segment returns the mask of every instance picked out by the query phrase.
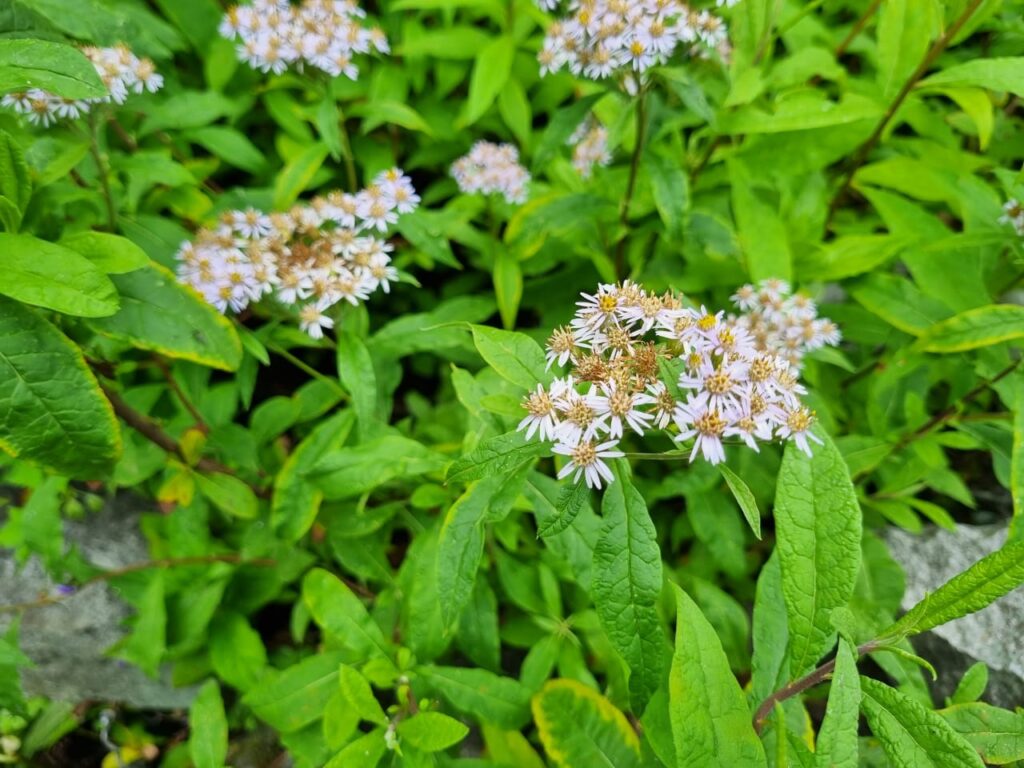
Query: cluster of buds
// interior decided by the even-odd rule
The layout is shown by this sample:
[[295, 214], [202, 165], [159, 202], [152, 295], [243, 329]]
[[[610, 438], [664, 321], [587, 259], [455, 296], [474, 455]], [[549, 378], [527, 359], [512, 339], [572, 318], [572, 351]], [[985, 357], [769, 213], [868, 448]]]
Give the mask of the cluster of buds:
[[827, 318], [818, 318], [817, 307], [814, 301], [805, 295], [794, 293], [786, 282], [778, 279], [767, 279], [755, 285], [744, 285], [731, 297], [735, 305], [743, 314], [729, 319], [750, 334], [759, 349], [772, 352], [787, 361], [793, 370], [799, 374], [806, 354], [822, 347], [838, 345], [841, 335], [837, 325]]
[[555, 329], [547, 344], [547, 363], [571, 369], [546, 387], [541, 382], [523, 401], [527, 415], [518, 426], [528, 438], [554, 442], [553, 452], [569, 457], [558, 477], [574, 476], [575, 483], [583, 478], [589, 487], [599, 488], [614, 478], [604, 459], [623, 456], [617, 445], [628, 429], [642, 437], [650, 430], [665, 430], [677, 442], [693, 441], [690, 462], [700, 455], [714, 465], [725, 460], [724, 441], [732, 438], [757, 451], [761, 442], [789, 439], [809, 455], [811, 441], [820, 441], [810, 430], [816, 417], [800, 400], [806, 392], [790, 362], [759, 343], [739, 319], [683, 305], [682, 297], [671, 293], [656, 295], [629, 281], [619, 284], [601, 284], [595, 294], [583, 294], [571, 323]]
[[[668, 60], [680, 47], [691, 53], [703, 54], [713, 49], [725, 56], [728, 51], [727, 29], [721, 19], [708, 11], [693, 9], [679, 0], [571, 0], [570, 15], [549, 26], [539, 57], [542, 75], [567, 67], [573, 74], [601, 80], [627, 69], [641, 73]], [[545, 10], [554, 10], [560, 0], [538, 0]]]
[[0, 100], [0, 104], [25, 115], [32, 124], [47, 127], [62, 119], [76, 119], [88, 113], [94, 105], [106, 103], [123, 104], [131, 93], [156, 92], [163, 87], [163, 77], [157, 73], [153, 60], [138, 57], [126, 46], [122, 44], [113, 47], [103, 48], [89, 46], [79, 49], [91, 61], [108, 92], [106, 96], [86, 99], [67, 99], [37, 88], [6, 94]]
[[333, 319], [326, 314], [329, 308], [343, 300], [356, 305], [379, 288], [387, 293], [399, 274], [391, 264], [392, 247], [383, 237], [401, 214], [412, 212], [420, 201], [409, 179], [398, 168], [378, 174], [372, 185], [356, 194], [334, 192], [282, 213], [267, 214], [253, 209], [224, 213], [217, 227], [200, 231], [194, 241], [184, 242], [179, 251], [179, 280], [191, 286], [220, 311], [240, 311], [269, 294], [284, 304], [298, 307], [299, 326], [315, 339], [322, 338], [324, 329], [333, 327]]
[[1003, 206], [1004, 213], [998, 221], [1002, 224], [1008, 224], [1012, 225], [1019, 236], [1024, 237], [1024, 206], [1017, 199], [1009, 199]]
[[254, 0], [251, 5], [237, 5], [230, 8], [218, 28], [222, 37], [238, 41], [237, 57], [248, 65], [265, 73], [281, 74], [293, 64], [300, 68], [307, 65], [320, 70], [332, 77], [343, 75], [354, 80], [358, 77], [358, 68], [353, 61], [354, 56], [373, 52], [388, 53], [390, 48], [382, 29], [367, 27], [361, 23], [366, 13], [352, 0], [304, 0], [300, 6], [294, 6], [287, 0]]
[[611, 154], [608, 147], [608, 131], [590, 115], [578, 127], [567, 142], [573, 146], [573, 165], [577, 172], [585, 179], [590, 178], [595, 166], [605, 167], [611, 162]]
[[527, 185], [531, 178], [529, 172], [519, 162], [519, 151], [509, 143], [497, 144], [485, 141], [479, 141], [474, 144], [469, 153], [456, 160], [451, 167], [451, 174], [461, 191], [466, 193], [501, 194], [509, 204], [524, 203], [527, 198]]

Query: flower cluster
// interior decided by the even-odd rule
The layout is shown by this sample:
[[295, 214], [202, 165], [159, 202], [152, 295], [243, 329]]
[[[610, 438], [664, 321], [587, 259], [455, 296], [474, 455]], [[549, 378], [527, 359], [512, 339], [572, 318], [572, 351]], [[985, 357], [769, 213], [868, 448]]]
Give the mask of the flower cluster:
[[[542, 75], [567, 67], [573, 74], [601, 80], [627, 68], [640, 73], [669, 59], [680, 46], [691, 52], [712, 49], [726, 53], [728, 46], [727, 30], [720, 18], [705, 10], [694, 10], [679, 0], [572, 0], [569, 16], [551, 25], [548, 30], [539, 57]], [[558, 4], [558, 0], [539, 0], [545, 10], [553, 10]]]
[[388, 41], [382, 30], [363, 26], [361, 21], [366, 13], [352, 0], [304, 0], [300, 6], [294, 6], [287, 0], [254, 0], [251, 5], [237, 5], [230, 8], [223, 19], [219, 29], [221, 36], [239, 42], [237, 52], [240, 60], [265, 73], [281, 74], [291, 65], [315, 67], [333, 77], [343, 75], [354, 80], [358, 77], [358, 68], [353, 61], [353, 56], [374, 52], [389, 53]]
[[[761, 345], [747, 328], [752, 323], [684, 305], [680, 296], [669, 293], [657, 296], [628, 281], [621, 284], [602, 284], [594, 294], [583, 294], [571, 323], [555, 329], [547, 344], [547, 365], [571, 366], [571, 371], [545, 387], [541, 382], [523, 401], [527, 415], [518, 426], [528, 437], [554, 442], [553, 452], [570, 457], [558, 477], [571, 475], [597, 489], [614, 478], [604, 460], [623, 455], [617, 444], [628, 429], [641, 436], [651, 430], [666, 430], [679, 442], [693, 441], [690, 462], [699, 454], [714, 465], [725, 460], [724, 440], [732, 438], [758, 451], [758, 443], [777, 439], [790, 440], [809, 454], [814, 414], [800, 400], [806, 391], [789, 361]], [[788, 286], [772, 284], [775, 289], [788, 293]]]
[[103, 97], [83, 99], [67, 99], [37, 88], [6, 94], [0, 100], [0, 104], [27, 116], [31, 123], [46, 127], [62, 119], [76, 119], [88, 113], [94, 105], [104, 103], [123, 104], [131, 93], [156, 92], [163, 87], [163, 77], [157, 73], [153, 62], [147, 58], [139, 58], [124, 44], [108, 48], [84, 47], [79, 49], [93, 64], [108, 93]]
[[608, 130], [591, 117], [583, 121], [570, 138], [568, 143], [573, 145], [573, 164], [578, 173], [584, 178], [589, 178], [592, 174], [594, 166], [607, 166], [611, 160], [611, 155], [608, 146]]
[[734, 304], [743, 314], [730, 320], [750, 334], [759, 350], [773, 353], [784, 359], [797, 374], [801, 371], [806, 353], [828, 346], [837, 346], [842, 336], [837, 326], [826, 318], [818, 318], [816, 303], [807, 296], [793, 292], [785, 280], [769, 279], [755, 285], [743, 285], [732, 297]]
[[456, 160], [451, 167], [451, 175], [456, 181], [460, 190], [467, 193], [502, 194], [510, 204], [526, 202], [527, 197], [527, 185], [530, 180], [530, 174], [519, 162], [519, 152], [511, 143], [496, 144], [485, 141], [477, 141], [468, 154]]
[[1002, 224], [1011, 224], [1018, 235], [1024, 237], [1024, 206], [1017, 199], [1010, 199], [1004, 204], [1003, 209], [1004, 213], [998, 221]]
[[324, 329], [333, 327], [333, 320], [325, 312], [341, 300], [356, 305], [380, 287], [386, 293], [399, 274], [390, 263], [392, 246], [381, 237], [401, 214], [413, 211], [420, 201], [409, 179], [398, 168], [378, 174], [371, 186], [355, 194], [334, 192], [283, 213], [266, 214], [253, 209], [225, 213], [217, 227], [200, 231], [195, 241], [183, 243], [179, 251], [179, 279], [197, 290], [210, 303], [223, 312], [230, 310], [238, 312], [269, 294], [282, 303], [297, 306], [300, 327], [315, 339], [322, 338]]

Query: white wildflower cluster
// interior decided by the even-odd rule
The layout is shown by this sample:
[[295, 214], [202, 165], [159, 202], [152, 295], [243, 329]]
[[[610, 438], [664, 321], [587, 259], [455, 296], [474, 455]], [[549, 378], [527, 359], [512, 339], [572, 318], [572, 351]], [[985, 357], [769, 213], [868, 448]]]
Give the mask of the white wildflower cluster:
[[266, 214], [253, 209], [225, 213], [217, 227], [200, 231], [194, 242], [184, 242], [179, 251], [179, 280], [191, 286], [220, 311], [239, 311], [269, 294], [285, 305], [297, 306], [300, 327], [315, 339], [322, 338], [324, 329], [333, 327], [333, 319], [326, 314], [329, 308], [342, 300], [357, 305], [380, 287], [386, 294], [399, 275], [391, 263], [392, 247], [383, 237], [401, 214], [413, 211], [420, 201], [409, 179], [398, 168], [378, 174], [372, 185], [354, 195], [336, 191], [283, 213]]
[[573, 146], [573, 164], [578, 173], [584, 178], [590, 178], [595, 166], [603, 167], [609, 164], [611, 160], [611, 154], [608, 147], [608, 133], [606, 128], [596, 121], [594, 117], [590, 116], [583, 121], [567, 142]]
[[45, 127], [52, 125], [61, 119], [76, 119], [88, 113], [94, 105], [106, 103], [123, 104], [131, 93], [156, 92], [163, 87], [163, 77], [157, 73], [153, 60], [138, 57], [126, 46], [122, 44], [113, 47], [103, 48], [88, 46], [79, 49], [91, 61], [108, 92], [107, 96], [84, 99], [67, 99], [37, 88], [6, 94], [0, 100], [0, 105], [10, 108], [26, 116], [31, 123]]
[[451, 167], [451, 175], [456, 181], [460, 190], [466, 193], [501, 194], [510, 204], [523, 203], [527, 198], [527, 185], [531, 178], [529, 172], [519, 162], [519, 152], [513, 145], [506, 143], [500, 144], [484, 141], [479, 141], [474, 144], [469, 153], [456, 160]]
[[999, 219], [999, 223], [1004, 224], [1011, 224], [1018, 235], [1024, 237], [1024, 206], [1017, 199], [1010, 199], [1004, 204], [1003, 209], [1004, 213]]
[[[728, 48], [727, 28], [721, 19], [708, 11], [693, 9], [679, 0], [570, 0], [569, 15], [549, 27], [539, 56], [542, 75], [565, 68], [574, 74], [593, 79], [606, 79], [624, 68], [641, 73], [668, 60], [680, 47], [693, 54], [704, 54], [710, 50], [717, 50], [724, 55]], [[545, 10], [555, 10], [559, 0], [538, 0]]]
[[229, 8], [218, 30], [223, 37], [238, 41], [237, 54], [241, 61], [265, 73], [282, 74], [291, 64], [300, 68], [307, 65], [323, 71], [332, 77], [343, 75], [353, 80], [357, 79], [359, 70], [353, 60], [357, 54], [389, 53], [388, 39], [380, 28], [363, 26], [365, 12], [352, 0], [306, 0], [294, 7], [289, 0], [254, 0], [250, 5], [237, 5]]
[[817, 307], [813, 299], [798, 293], [794, 293], [784, 280], [768, 279], [755, 285], [744, 285], [731, 297], [735, 305], [743, 314], [730, 320], [752, 336], [758, 349], [772, 352], [786, 360], [796, 374], [801, 371], [806, 353], [828, 346], [837, 346], [842, 336], [837, 326], [827, 318], [818, 318]]
[[614, 478], [604, 459], [623, 456], [617, 445], [628, 429], [641, 436], [652, 430], [665, 430], [678, 442], [693, 441], [690, 462], [700, 454], [713, 465], [725, 460], [725, 442], [731, 438], [759, 451], [759, 443], [778, 439], [794, 441], [800, 449], [810, 454], [810, 440], [821, 442], [809, 431], [816, 417], [800, 400], [806, 391], [788, 360], [759, 345], [747, 328], [748, 322], [684, 305], [681, 297], [671, 293], [656, 295], [629, 281], [619, 284], [604, 284], [593, 294], [583, 294], [571, 323], [555, 329], [547, 344], [547, 362], [571, 369], [546, 387], [541, 382], [522, 402], [527, 414], [518, 427], [528, 438], [554, 442], [553, 452], [570, 457], [558, 477], [574, 476], [575, 483], [583, 478], [589, 487], [599, 488]]

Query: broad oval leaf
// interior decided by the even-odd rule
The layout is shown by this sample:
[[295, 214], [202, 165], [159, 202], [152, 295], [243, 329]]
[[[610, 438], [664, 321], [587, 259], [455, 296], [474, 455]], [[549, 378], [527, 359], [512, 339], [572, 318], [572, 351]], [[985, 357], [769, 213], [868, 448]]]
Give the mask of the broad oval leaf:
[[1024, 96], [1024, 57], [996, 57], [971, 59], [959, 64], [947, 67], [925, 79], [919, 84], [920, 88], [944, 86], [978, 86], [996, 91], [1004, 91], [1019, 96]]
[[825, 444], [814, 446], [814, 455], [808, 458], [793, 443], [787, 446], [778, 479], [775, 503], [776, 531], [790, 639], [791, 675], [798, 677], [809, 671], [834, 642], [834, 634], [829, 616], [832, 610], [845, 605], [852, 595], [860, 564], [861, 515], [854, 488], [841, 454], [822, 429], [815, 432]]
[[666, 643], [657, 607], [662, 587], [662, 566], [656, 531], [642, 496], [632, 484], [625, 463], [619, 459], [615, 467], [615, 479], [605, 491], [602, 505], [603, 525], [594, 552], [591, 592], [599, 619], [612, 645], [630, 667], [629, 685], [630, 699], [634, 712], [641, 713], [662, 680]]
[[717, 634], [692, 599], [679, 587], [675, 586], [677, 608], [675, 649], [669, 675], [669, 712], [675, 746], [677, 768], [717, 768], [721, 766], [742, 766], [752, 768], [767, 765], [765, 753], [751, 721], [751, 714], [737, 680], [733, 675]]
[[232, 323], [208, 304], [194, 291], [178, 282], [170, 271], [155, 262], [150, 262], [146, 267], [112, 278], [121, 296], [121, 310], [109, 317], [90, 321], [90, 325], [100, 333], [129, 342], [139, 348], [157, 352], [168, 357], [177, 358], [228, 371], [237, 370], [242, 358], [242, 345]]
[[529, 720], [530, 690], [517, 680], [500, 676], [482, 669], [456, 667], [426, 666], [419, 669], [419, 673], [428, 687], [462, 713], [472, 716], [482, 723], [490, 723], [506, 729], [519, 730]]
[[919, 340], [920, 348], [927, 352], [950, 353], [970, 350], [1016, 339], [1024, 338], [1024, 306], [1014, 305], [989, 305], [968, 310], [932, 326]]
[[0, 93], [38, 88], [69, 99], [99, 98], [106, 95], [107, 91], [92, 62], [78, 49], [70, 45], [38, 39], [0, 39]]
[[85, 231], [65, 236], [59, 241], [59, 245], [68, 248], [85, 257], [107, 274], [122, 274], [144, 267], [150, 262], [144, 250], [127, 238], [107, 233]]
[[0, 297], [0, 447], [13, 455], [37, 461], [63, 474], [75, 477], [97, 478], [107, 473], [120, 454], [121, 444], [119, 427], [112, 409], [77, 347], [50, 323], [31, 310], [7, 298]]
[[511, 473], [530, 460], [549, 453], [551, 446], [539, 441], [526, 442], [522, 432], [509, 432], [486, 440], [469, 453], [453, 462], [448, 468], [446, 475], [446, 482], [454, 482], [467, 483], [497, 473]]
[[626, 716], [596, 691], [575, 680], [559, 679], [549, 681], [533, 699], [532, 710], [542, 744], [553, 763], [560, 768], [581, 768], [585, 766], [613, 766], [617, 768], [639, 768], [642, 764], [638, 739]]
[[987, 764], [1001, 765], [1024, 760], [1024, 713], [1011, 711], [980, 702], [974, 702], [965, 704], [958, 704], [939, 711], [940, 715], [973, 746]]
[[344, 641], [347, 646], [376, 656], [388, 658], [389, 648], [382, 631], [357, 596], [337, 577], [323, 569], [315, 568], [307, 573], [302, 583], [302, 598], [317, 624], [331, 634]]
[[538, 383], [545, 384], [550, 381], [550, 376], [546, 369], [545, 357], [542, 349], [533, 339], [522, 333], [501, 330], [487, 326], [471, 325], [474, 343], [481, 356], [503, 378], [525, 389], [533, 390]]
[[879, 740], [886, 754], [894, 765], [918, 768], [983, 768], [983, 764], [974, 748], [945, 721], [942, 716], [901, 692], [873, 679], [862, 677], [861, 682], [863, 712], [873, 733]]
[[447, 461], [443, 457], [414, 440], [394, 433], [354, 447], [345, 447], [326, 453], [308, 473], [309, 479], [317, 485], [328, 499], [342, 499], [356, 497], [396, 478], [408, 479], [419, 475], [441, 471]]
[[463, 740], [470, 730], [467, 726], [451, 717], [438, 712], [419, 712], [410, 718], [399, 721], [396, 731], [403, 741], [416, 748], [425, 752], [435, 752], [445, 750]]
[[243, 701], [260, 718], [276, 729], [284, 733], [296, 731], [320, 718], [328, 702], [338, 689], [338, 670], [343, 657], [337, 653], [328, 653], [309, 657], [283, 670], [270, 673], [254, 688], [243, 697]]
[[3, 278], [0, 282], [0, 293], [25, 303], [50, 309], [69, 315], [93, 318], [111, 315], [118, 311], [119, 303], [116, 289], [105, 273], [88, 259], [68, 248], [27, 235], [0, 234], [0, 251], [3, 255]]
[[470, 80], [468, 96], [462, 115], [456, 123], [457, 127], [464, 128], [474, 123], [485, 114], [509, 79], [516, 47], [515, 39], [509, 34], [496, 39], [481, 50], [477, 57]]
[[912, 636], [953, 620], [980, 610], [1024, 583], [1024, 541], [1014, 541], [1006, 544], [999, 550], [987, 556], [950, 580], [913, 607], [888, 629], [881, 633], [881, 637], [901, 637]]

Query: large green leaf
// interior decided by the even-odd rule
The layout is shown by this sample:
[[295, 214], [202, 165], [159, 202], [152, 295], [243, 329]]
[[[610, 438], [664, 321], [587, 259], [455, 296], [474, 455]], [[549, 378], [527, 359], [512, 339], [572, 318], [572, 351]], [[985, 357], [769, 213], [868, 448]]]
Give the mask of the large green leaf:
[[901, 637], [915, 635], [958, 618], [980, 610], [1024, 583], [1024, 541], [1014, 541], [1008, 543], [1001, 549], [985, 557], [928, 595], [905, 614], [894, 624], [882, 633], [882, 637]]
[[830, 611], [846, 604], [853, 592], [860, 564], [861, 514], [849, 473], [841, 455], [830, 438], [820, 429], [816, 431], [825, 443], [814, 447], [814, 457], [808, 457], [792, 444], [787, 446], [778, 479], [775, 503], [776, 532], [789, 629], [791, 672], [794, 677], [805, 674], [832, 645], [835, 636], [830, 621]]
[[1, 39], [0, 44], [0, 93], [38, 88], [69, 99], [98, 98], [106, 95], [107, 91], [93, 64], [81, 51], [70, 45], [38, 39]]
[[229, 371], [237, 370], [242, 358], [242, 345], [233, 325], [191, 289], [178, 282], [170, 271], [155, 262], [150, 262], [147, 267], [112, 277], [121, 295], [121, 309], [110, 317], [90, 321], [91, 326], [102, 334], [127, 341], [139, 348], [154, 351], [166, 356], [186, 360]]
[[279, 731], [286, 733], [296, 731], [321, 718], [328, 702], [338, 689], [339, 666], [343, 657], [337, 653], [328, 653], [309, 657], [281, 671], [269, 674], [243, 698], [244, 703], [260, 718]]
[[70, 249], [87, 258], [101, 270], [109, 274], [121, 274], [145, 267], [150, 262], [144, 250], [127, 238], [107, 233], [84, 231], [65, 236], [59, 241], [59, 245]]
[[662, 567], [656, 531], [643, 497], [632, 484], [625, 461], [618, 461], [615, 468], [615, 481], [610, 483], [604, 494], [602, 509], [604, 521], [594, 552], [594, 570], [591, 591], [598, 616], [612, 645], [630, 667], [629, 685], [631, 703], [635, 712], [641, 713], [660, 682], [663, 672], [666, 642], [657, 608], [662, 586]]
[[765, 753], [751, 722], [751, 714], [737, 680], [733, 675], [717, 634], [693, 600], [676, 585], [676, 641], [669, 677], [669, 711], [675, 745], [677, 768], [715, 768], [726, 765], [754, 768], [767, 765]]
[[948, 353], [966, 351], [1007, 341], [1024, 338], [1024, 306], [1008, 305], [990, 305], [968, 310], [936, 324], [920, 337], [919, 342], [921, 349], [928, 352]]
[[532, 338], [521, 333], [501, 330], [487, 326], [472, 325], [473, 340], [479, 353], [490, 366], [501, 376], [517, 386], [531, 390], [539, 383], [545, 384], [551, 379], [546, 369], [544, 352]]
[[859, 768], [858, 735], [859, 713], [861, 697], [856, 655], [854, 649], [846, 640], [841, 638], [838, 647], [835, 670], [832, 678], [826, 713], [817, 742], [815, 757], [815, 768]]
[[486, 440], [469, 453], [453, 462], [448, 468], [445, 481], [467, 483], [497, 473], [510, 473], [530, 460], [548, 453], [551, 447], [540, 441], [526, 442], [522, 432], [510, 432]]
[[329, 153], [328, 147], [322, 143], [315, 143], [306, 148], [278, 172], [274, 188], [273, 205], [276, 210], [284, 210], [291, 206], [309, 185], [325, 161]]
[[1005, 710], [980, 702], [953, 705], [938, 713], [974, 747], [987, 764], [1001, 765], [1024, 760], [1024, 713]]
[[868, 310], [899, 330], [917, 336], [927, 332], [933, 325], [949, 317], [952, 313], [942, 302], [923, 293], [909, 280], [900, 276], [881, 273], [873, 273], [855, 285], [850, 292], [854, 299]]
[[778, 278], [789, 280], [792, 276], [792, 255], [786, 230], [781, 217], [775, 208], [759, 196], [755, 188], [751, 173], [745, 165], [738, 160], [731, 160], [728, 165], [732, 196], [731, 200], [740, 242], [744, 255], [748, 274], [755, 281], [770, 278]]
[[196, 768], [223, 768], [228, 750], [228, 726], [219, 687], [216, 681], [210, 680], [201, 687], [189, 711], [189, 753]]
[[638, 768], [642, 765], [638, 740], [626, 716], [596, 691], [575, 680], [557, 679], [547, 682], [541, 691], [533, 699], [532, 708], [541, 741], [551, 761], [560, 768], [602, 767], [607, 768]]
[[337, 577], [322, 569], [316, 568], [308, 572], [302, 581], [302, 593], [303, 601], [318, 625], [327, 632], [344, 641], [347, 646], [373, 656], [388, 658], [389, 646], [379, 626], [369, 614], [366, 608], [348, 586]]
[[29, 170], [24, 154], [16, 141], [7, 132], [0, 130], [0, 224], [9, 232], [13, 233], [17, 232], [32, 194], [32, 183]]
[[356, 497], [395, 478], [412, 478], [419, 475], [441, 471], [446, 463], [445, 458], [412, 439], [395, 434], [390, 434], [355, 447], [346, 447], [327, 452], [308, 473], [308, 477], [321, 488], [328, 499], [340, 499]]
[[978, 58], [969, 60], [959, 64], [947, 67], [922, 81], [919, 86], [923, 88], [945, 86], [978, 86], [996, 91], [1004, 91], [1019, 96], [1024, 96], [1024, 57], [1004, 57], [1002, 58]]
[[38, 461], [65, 475], [92, 478], [103, 476], [118, 458], [121, 448], [119, 428], [111, 407], [78, 348], [50, 323], [31, 310], [9, 299], [0, 296], [0, 447], [13, 455]]
[[497, 38], [480, 51], [476, 59], [470, 80], [468, 96], [462, 114], [455, 125], [460, 128], [464, 128], [475, 122], [485, 114], [509, 79], [516, 47], [515, 39], [510, 35]]
[[357, 420], [360, 439], [365, 440], [378, 430], [379, 413], [377, 380], [371, 355], [364, 341], [349, 331], [342, 329], [337, 331], [337, 362], [339, 379], [350, 395]]
[[519, 730], [529, 718], [530, 690], [515, 679], [499, 676], [482, 669], [455, 667], [427, 666], [420, 669], [419, 673], [430, 688], [460, 711], [475, 718], [482, 723], [491, 723], [503, 728]]
[[862, 709], [872, 731], [878, 739], [892, 764], [898, 768], [983, 768], [983, 764], [974, 748], [937, 713], [899, 691], [870, 678], [861, 677]]
[[0, 293], [26, 303], [55, 310], [70, 315], [95, 318], [111, 315], [118, 311], [119, 301], [114, 285], [104, 272], [89, 260], [68, 248], [30, 236], [0, 233], [0, 252], [3, 256], [3, 278], [0, 282]]

